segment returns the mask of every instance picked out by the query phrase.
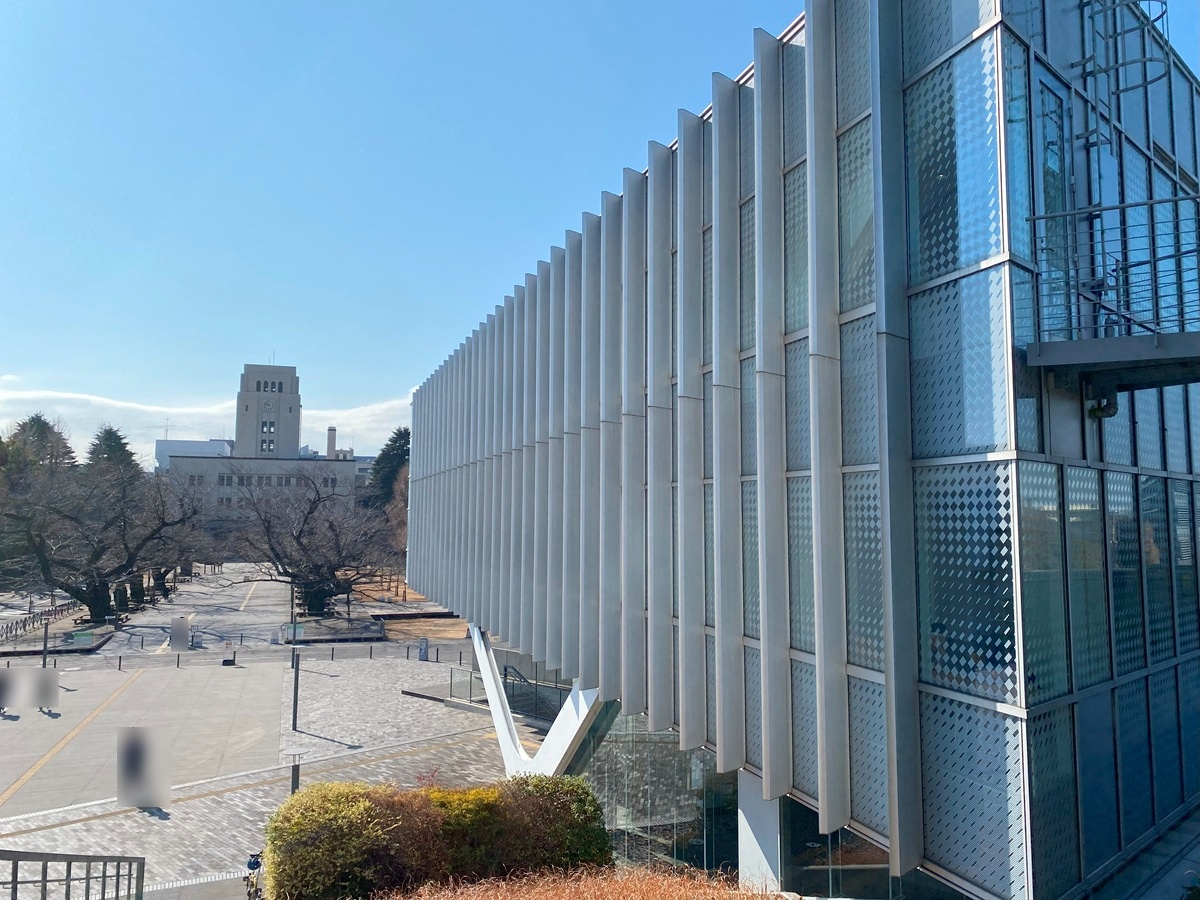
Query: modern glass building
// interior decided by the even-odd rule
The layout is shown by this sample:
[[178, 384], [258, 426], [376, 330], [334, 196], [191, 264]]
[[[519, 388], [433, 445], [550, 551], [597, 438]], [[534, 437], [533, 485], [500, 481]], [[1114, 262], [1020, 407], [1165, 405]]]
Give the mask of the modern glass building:
[[865, 844], [887, 865], [882, 895], [934, 896], [934, 881], [969, 897], [1050, 899], [1117, 892], [1113, 876], [1200, 805], [1200, 619], [1195, 550], [1200, 481], [1200, 279], [1197, 256], [1199, 83], [1168, 43], [1162, 0], [813, 0], [782, 36], [755, 32], [753, 66], [734, 79], [714, 75], [712, 107], [679, 114], [677, 142], [649, 145], [648, 160], [562, 240], [414, 394], [409, 576], [415, 588], [633, 714], [645, 714], [647, 731], [675, 730], [680, 749], [711, 748], [717, 772], [738, 771], [739, 861], [744, 875], [790, 884], [801, 827]]

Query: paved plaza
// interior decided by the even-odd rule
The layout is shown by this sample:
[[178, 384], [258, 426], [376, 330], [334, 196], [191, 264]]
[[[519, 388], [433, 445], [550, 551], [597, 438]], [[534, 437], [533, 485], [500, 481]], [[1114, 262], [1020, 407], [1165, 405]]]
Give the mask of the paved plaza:
[[[412, 787], [431, 777], [446, 785], [487, 783], [504, 776], [490, 717], [401, 694], [401, 689], [428, 690], [448, 684], [449, 666], [407, 658], [393, 645], [334, 647], [306, 646], [301, 649], [298, 731], [291, 730], [293, 678], [289, 649], [270, 643], [289, 611], [286, 585], [239, 582], [236, 567], [227, 566], [223, 578], [200, 579], [175, 594], [175, 602], [145, 611], [95, 655], [57, 657], [60, 702], [50, 711], [10, 710], [0, 717], [0, 846], [19, 850], [146, 856], [148, 886], [161, 889], [164, 900], [176, 894], [192, 898], [241, 896], [241, 882], [212, 879], [239, 875], [248, 852], [262, 848], [265, 820], [290, 791], [290, 757], [281, 751], [302, 748], [302, 781], [341, 779], [385, 780]], [[154, 727], [170, 749], [172, 794], [169, 809], [145, 811], [117, 804], [117, 730], [125, 725]], [[169, 647], [170, 619], [182, 615], [198, 626], [202, 648], [183, 654], [178, 662]], [[238, 648], [237, 665], [221, 666], [226, 640]], [[40, 666], [40, 658], [7, 659], [12, 666]], [[456, 651], [448, 648], [442, 656], [457, 663]]]

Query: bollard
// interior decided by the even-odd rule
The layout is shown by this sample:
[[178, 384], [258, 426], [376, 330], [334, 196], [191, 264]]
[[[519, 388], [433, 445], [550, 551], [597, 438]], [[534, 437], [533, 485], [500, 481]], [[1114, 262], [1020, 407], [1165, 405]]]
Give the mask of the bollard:
[[181, 654], [177, 653], [177, 668], [181, 668]]
[[244, 634], [243, 632], [240, 636], [239, 646], [240, 645], [244, 645]]
[[406, 659], [410, 659], [410, 653], [411, 647], [407, 645], [406, 646]]
[[334, 651], [335, 647], [331, 646], [330, 651], [330, 658], [332, 662], [334, 659]]
[[236, 667], [236, 651], [234, 651], [232, 655], [232, 662]]
[[144, 636], [145, 635], [141, 636], [141, 640], [140, 649], [144, 649], [144, 640], [145, 640]]
[[122, 660], [123, 660], [122, 656], [118, 655], [118, 670], [123, 672], [122, 663], [123, 665]]
[[459, 663], [458, 663], [461, 668], [462, 665], [462, 651], [459, 651]]
[[440, 662], [440, 647], [435, 647], [435, 662]]
[[369, 659], [373, 659], [373, 644], [369, 646]]
[[53, 668], [57, 669], [57, 656], [53, 661]]

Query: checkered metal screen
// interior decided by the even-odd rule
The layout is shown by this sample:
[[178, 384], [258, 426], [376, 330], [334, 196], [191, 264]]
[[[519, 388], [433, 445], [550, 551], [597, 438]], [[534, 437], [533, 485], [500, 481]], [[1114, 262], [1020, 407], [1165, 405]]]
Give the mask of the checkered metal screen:
[[808, 231], [807, 208], [807, 163], [803, 161], [784, 175], [784, 329], [787, 334], [808, 327]]
[[814, 622], [814, 585], [811, 504], [811, 479], [806, 476], [794, 476], [787, 478], [788, 551], [788, 564], [791, 647], [815, 653]]
[[911, 77], [924, 68], [995, 15], [994, 0], [979, 0], [949, 3], [944, 0], [903, 0], [902, 14], [904, 66], [905, 78]]
[[755, 300], [756, 295], [755, 230], [755, 200], [752, 198], [741, 204], [740, 210], [739, 235], [739, 256], [740, 260], [739, 275], [739, 345], [741, 350], [749, 350], [755, 346], [756, 311]]
[[871, 107], [871, 93], [870, 0], [841, 0], [835, 7], [835, 32], [837, 99], [837, 118], [840, 127]]
[[1034, 897], [1056, 898], [1079, 882], [1080, 878], [1074, 733], [1071, 708], [1063, 707], [1029, 720], [1031, 849], [1034, 875]]
[[1019, 721], [1004, 714], [936, 695], [922, 694], [920, 704], [925, 840], [925, 858], [978, 886], [999, 896], [1022, 900], [1026, 899], [1023, 766]]
[[754, 475], [757, 471], [757, 389], [754, 357], [748, 357], [740, 361], [740, 441], [741, 475]]
[[808, 470], [810, 466], [809, 358], [807, 338], [785, 344], [785, 425], [786, 467], [788, 471]]
[[845, 312], [873, 302], [875, 298], [873, 204], [873, 184], [870, 118], [858, 123], [838, 138], [838, 190], [840, 311]]
[[883, 835], [889, 834], [888, 809], [888, 776], [884, 685], [850, 676], [848, 682], [850, 757], [851, 818]]
[[815, 667], [799, 660], [791, 660], [793, 783], [795, 788], [813, 798], [818, 798], [817, 728], [816, 709], [816, 682]]
[[843, 476], [846, 588], [847, 659], [850, 663], [881, 671], [884, 667], [883, 595], [880, 517], [880, 485], [878, 472], [849, 473]]
[[742, 481], [741, 487], [742, 533], [742, 567], [744, 634], [754, 638], [760, 637], [760, 596], [758, 530], [758, 510], [757, 481]]
[[744, 647], [744, 672], [746, 696], [745, 706], [746, 757], [748, 763], [761, 768], [763, 763], [762, 702], [760, 652], [757, 648]]
[[874, 314], [840, 325], [841, 349], [842, 451], [844, 465], [854, 465], [878, 462], [878, 397], [875, 319]]

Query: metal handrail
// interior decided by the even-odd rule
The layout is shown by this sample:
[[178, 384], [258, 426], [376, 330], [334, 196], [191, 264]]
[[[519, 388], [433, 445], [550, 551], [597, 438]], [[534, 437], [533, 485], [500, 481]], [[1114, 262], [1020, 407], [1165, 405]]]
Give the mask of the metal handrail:
[[[64, 854], [0, 849], [0, 896], [15, 900], [60, 898], [70, 900], [74, 889], [76, 897], [85, 900], [142, 900], [144, 893], [145, 857]], [[52, 891], [51, 886], [62, 887]]]

